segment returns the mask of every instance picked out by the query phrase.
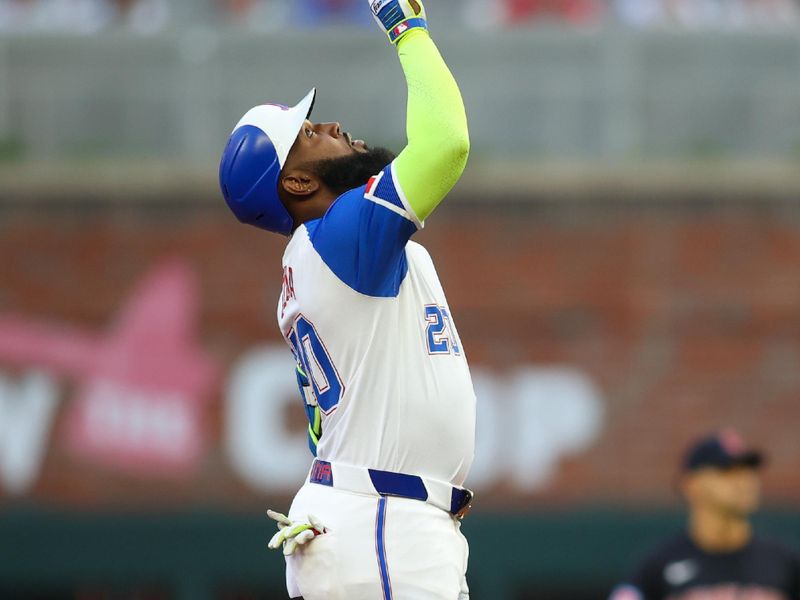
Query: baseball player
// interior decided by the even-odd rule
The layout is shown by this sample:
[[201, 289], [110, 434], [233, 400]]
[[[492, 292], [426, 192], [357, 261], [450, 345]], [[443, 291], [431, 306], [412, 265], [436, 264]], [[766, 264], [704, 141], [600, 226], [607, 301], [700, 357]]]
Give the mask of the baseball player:
[[297, 362], [297, 376], [308, 421], [308, 442], [315, 457], [306, 481], [296, 495], [287, 516], [269, 511], [280, 527], [269, 547], [284, 547], [288, 594], [308, 600], [464, 600], [469, 597], [465, 577], [468, 549], [459, 524], [473, 497], [463, 486], [474, 455], [475, 397], [463, 345], [429, 254], [411, 238], [455, 184], [466, 165], [469, 147], [466, 117], [459, 89], [428, 33], [424, 8], [419, 0], [372, 0], [368, 7], [397, 50], [408, 86], [407, 145], [398, 156], [354, 139], [336, 123], [315, 123], [309, 120], [315, 97], [314, 89], [297, 106], [266, 105], [253, 108], [237, 124], [224, 151], [220, 167], [221, 188], [226, 201], [239, 220], [290, 237], [283, 258], [283, 287], [277, 310], [279, 326]]
[[612, 592], [611, 600], [800, 600], [800, 562], [797, 555], [780, 545], [754, 535], [749, 519], [759, 504], [759, 485], [758, 470], [764, 459], [759, 452], [747, 449], [735, 431], [727, 430], [698, 442], [688, 451], [684, 461], [680, 487], [689, 507], [688, 531], [667, 542], [646, 559], [627, 581]]

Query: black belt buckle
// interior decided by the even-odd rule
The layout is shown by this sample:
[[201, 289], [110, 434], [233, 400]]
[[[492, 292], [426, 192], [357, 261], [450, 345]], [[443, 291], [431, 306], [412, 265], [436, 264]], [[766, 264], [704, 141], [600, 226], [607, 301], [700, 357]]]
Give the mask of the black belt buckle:
[[454, 514], [455, 518], [459, 520], [459, 521], [464, 519], [470, 511], [472, 507], [472, 502], [474, 498], [474, 494], [470, 490], [464, 489], [464, 495], [463, 500], [460, 507]]

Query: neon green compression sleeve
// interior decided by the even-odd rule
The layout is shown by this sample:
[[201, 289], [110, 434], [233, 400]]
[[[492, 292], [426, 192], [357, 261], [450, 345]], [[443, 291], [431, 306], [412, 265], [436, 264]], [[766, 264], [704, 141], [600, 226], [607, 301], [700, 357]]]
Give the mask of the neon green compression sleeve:
[[469, 151], [469, 140], [467, 122], [463, 101], [458, 86], [427, 31], [419, 30], [410, 33], [398, 43], [399, 56], [408, 86], [407, 125], [408, 144], [395, 161], [396, 176], [409, 204], [421, 222], [428, 217], [455, 184], [465, 168]]

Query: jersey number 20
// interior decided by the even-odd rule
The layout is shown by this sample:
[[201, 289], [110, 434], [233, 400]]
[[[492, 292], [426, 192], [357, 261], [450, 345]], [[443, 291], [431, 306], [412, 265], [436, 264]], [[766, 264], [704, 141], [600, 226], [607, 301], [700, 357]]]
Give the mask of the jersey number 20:
[[295, 351], [296, 356], [302, 364], [305, 373], [309, 376], [318, 405], [323, 413], [328, 414], [337, 406], [344, 391], [344, 386], [325, 346], [321, 340], [313, 324], [301, 315], [296, 320], [288, 338]]

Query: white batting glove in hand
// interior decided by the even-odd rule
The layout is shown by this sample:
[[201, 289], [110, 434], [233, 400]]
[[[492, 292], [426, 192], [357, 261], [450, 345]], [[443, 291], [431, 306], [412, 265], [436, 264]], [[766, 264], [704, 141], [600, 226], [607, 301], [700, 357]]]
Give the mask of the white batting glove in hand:
[[277, 522], [278, 531], [271, 539], [268, 544], [268, 548], [273, 549], [277, 549], [283, 546], [283, 554], [288, 556], [294, 553], [298, 547], [306, 544], [317, 536], [327, 533], [327, 530], [320, 520], [313, 515], [309, 515], [307, 521], [291, 521], [287, 516], [270, 509], [266, 512], [269, 517]]
[[395, 44], [410, 31], [414, 29], [427, 29], [427, 23], [425, 10], [421, 0], [368, 0], [373, 16], [378, 24], [387, 34], [391, 43]]

